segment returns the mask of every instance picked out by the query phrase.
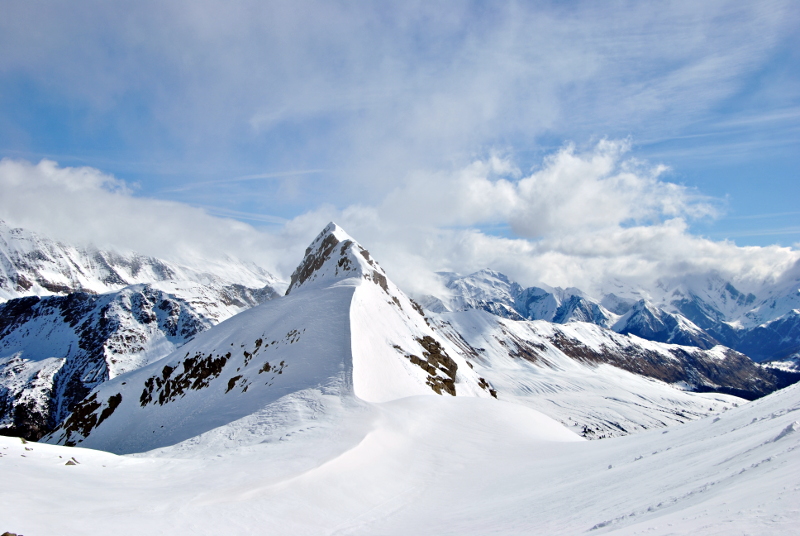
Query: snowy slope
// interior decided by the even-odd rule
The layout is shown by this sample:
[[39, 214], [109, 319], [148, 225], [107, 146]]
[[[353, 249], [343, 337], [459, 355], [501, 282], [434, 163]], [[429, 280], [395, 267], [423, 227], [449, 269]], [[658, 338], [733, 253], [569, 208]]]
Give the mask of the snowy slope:
[[198, 335], [193, 340], [163, 360], [111, 380], [99, 386], [46, 441], [90, 446], [116, 452], [136, 452], [173, 444], [253, 414], [291, 394], [306, 390], [376, 402], [423, 394], [489, 396], [489, 388], [467, 364], [459, 349], [432, 331], [421, 312], [389, 279], [367, 251], [332, 223], [313, 242], [293, 276], [286, 295], [246, 311]]
[[0, 338], [0, 433], [21, 435], [32, 440], [53, 429], [90, 390], [103, 381], [162, 358], [203, 330], [244, 310], [277, 296], [276, 287], [282, 286], [269, 274], [260, 268], [226, 259], [203, 262], [192, 268], [134, 254], [125, 254], [68, 246], [22, 229], [10, 229], [0, 220], [0, 303]]
[[475, 310], [431, 315], [440, 332], [461, 346], [476, 371], [492, 385], [501, 400], [511, 400], [543, 412], [590, 439], [607, 438], [685, 422], [725, 410], [745, 400], [726, 394], [690, 392], [695, 390], [733, 392], [751, 397], [761, 395], [776, 389], [776, 378], [743, 356], [723, 347], [708, 350], [651, 342], [635, 337], [624, 336], [588, 323], [553, 324], [541, 321], [516, 322]]
[[[4, 529], [23, 534], [294, 534], [400, 535], [639, 534], [668, 535], [795, 534], [800, 523], [800, 423], [800, 387], [794, 386], [708, 419], [605, 441], [576, 441], [576, 436], [537, 412], [515, 404], [470, 397], [412, 397], [381, 404], [338, 405], [330, 412], [295, 411], [296, 426], [267, 428], [255, 420], [241, 420], [228, 426], [226, 433], [135, 457], [45, 444], [23, 444], [17, 439], [0, 437], [0, 472], [13, 485], [0, 488], [0, 516]], [[333, 407], [340, 398], [320, 396], [315, 401]], [[262, 434], [248, 433], [260, 427]]]
[[221, 320], [275, 296], [271, 289], [255, 290], [239, 286], [216, 288], [190, 282], [163, 281], [152, 285], [130, 285], [119, 290], [97, 295], [77, 292], [62, 296], [16, 298], [0, 305], [0, 432], [35, 439], [53, 429], [90, 390], [103, 381], [160, 359]]
[[133, 285], [116, 292], [98, 295], [74, 293], [67, 296], [33, 297], [16, 299], [0, 305], [0, 427], [3, 433], [37, 439], [56, 426], [91, 389], [106, 380], [159, 359], [212, 325], [211, 321], [198, 313], [184, 301], [147, 285]]

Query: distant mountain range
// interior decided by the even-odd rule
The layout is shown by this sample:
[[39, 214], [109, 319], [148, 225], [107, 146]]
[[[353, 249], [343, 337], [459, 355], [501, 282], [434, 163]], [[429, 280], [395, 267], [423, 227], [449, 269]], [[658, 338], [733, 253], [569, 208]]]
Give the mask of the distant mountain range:
[[[313, 414], [331, 407], [356, 407], [363, 402], [380, 403], [417, 395], [488, 397], [511, 401], [539, 410], [590, 439], [610, 437], [695, 419], [770, 393], [800, 378], [786, 361], [783, 368], [758, 364], [744, 353], [721, 344], [713, 331], [697, 324], [677, 307], [689, 303], [741, 337], [746, 332], [768, 334], [764, 325], [791, 321], [792, 294], [743, 295], [724, 283], [702, 295], [677, 285], [661, 292], [673, 302], [653, 301], [621, 288], [596, 300], [577, 289], [523, 288], [500, 273], [485, 270], [472, 275], [440, 274], [449, 294], [420, 300], [427, 310], [403, 293], [365, 248], [332, 222], [315, 238], [286, 286], [262, 269], [228, 259], [208, 264], [214, 269], [180, 266], [148, 257], [66, 246], [28, 232], [1, 227], [4, 290], [11, 299], [0, 305], [0, 433], [125, 453], [140, 452], [189, 440], [266, 413], [282, 422], [294, 413]], [[751, 324], [728, 320], [738, 313]], [[794, 348], [783, 339], [777, 345]], [[770, 309], [766, 295], [777, 304]]]
[[361, 402], [380, 403], [416, 395], [485, 397], [511, 401], [541, 410], [588, 438], [603, 438], [686, 421], [725, 410], [747, 398], [760, 397], [783, 386], [782, 380], [744, 355], [719, 345], [706, 349], [647, 341], [584, 322], [519, 321], [475, 310], [428, 314], [395, 285], [369, 252], [332, 222], [314, 239], [291, 278], [286, 294], [243, 312], [203, 332], [165, 358], [101, 383], [43, 440], [68, 445], [78, 445], [121, 453], [141, 452], [171, 445], [256, 419], [256, 415], [315, 414], [327, 407], [357, 407]]
[[576, 288], [565, 289], [540, 286], [524, 288], [501, 273], [486, 269], [466, 276], [448, 272], [438, 274], [447, 292], [437, 296], [430, 295], [419, 298], [421, 305], [434, 312], [457, 311], [481, 309], [505, 318], [520, 320], [543, 320], [554, 323], [587, 322], [610, 329], [618, 333], [635, 335], [648, 340], [708, 349], [720, 344], [746, 354], [757, 361], [776, 361], [775, 366], [791, 369], [800, 354], [800, 263], [787, 273], [781, 281], [762, 286], [757, 294], [739, 292], [733, 284], [714, 274], [659, 283], [654, 289], [649, 291], [617, 285], [614, 292], [591, 296]]

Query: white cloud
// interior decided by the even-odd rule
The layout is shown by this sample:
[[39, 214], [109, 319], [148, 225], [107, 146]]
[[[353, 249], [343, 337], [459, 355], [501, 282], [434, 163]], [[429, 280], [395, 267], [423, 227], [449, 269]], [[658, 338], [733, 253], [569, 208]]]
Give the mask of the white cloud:
[[[591, 292], [614, 278], [649, 286], [661, 277], [716, 271], [747, 286], [761, 280], [777, 278], [800, 259], [798, 248], [764, 247], [739, 247], [730, 242], [716, 242], [690, 234], [687, 220], [713, 213], [713, 201], [661, 178], [665, 169], [626, 158], [627, 141], [601, 141], [592, 150], [580, 152], [570, 145], [545, 159], [541, 168], [527, 175], [520, 174], [509, 158], [491, 157], [451, 173], [414, 174], [377, 205], [355, 204], [342, 209], [327, 204], [289, 220], [275, 232], [267, 232], [238, 221], [209, 215], [206, 211], [180, 203], [137, 197], [127, 184], [95, 169], [62, 167], [46, 159], [37, 164], [7, 159], [0, 161], [0, 217], [12, 225], [21, 226], [67, 241], [117, 247], [184, 262], [227, 255], [256, 262], [287, 278], [301, 258], [305, 247], [328, 221], [337, 221], [382, 263], [392, 278], [411, 293], [423, 293], [435, 288], [434, 270], [451, 270], [466, 273], [488, 267], [501, 271], [524, 284], [544, 283], [556, 286], [577, 286]], [[509, 224], [523, 237], [505, 238], [480, 232], [477, 227], [489, 223]]]
[[[593, 292], [614, 278], [651, 287], [658, 278], [717, 272], [746, 288], [761, 281], [776, 279], [800, 259], [798, 248], [771, 247], [739, 247], [730, 241], [714, 241], [691, 234], [688, 221], [717, 215], [717, 202], [690, 189], [662, 179], [666, 168], [626, 158], [628, 141], [601, 141], [591, 151], [579, 152], [570, 145], [544, 160], [542, 168], [525, 177], [506, 159], [495, 157], [475, 162], [453, 173], [416, 173], [375, 206], [353, 205], [341, 211], [330, 206], [307, 213], [298, 220], [310, 235], [332, 218], [370, 249], [402, 287], [421, 294], [436, 286], [429, 272], [436, 270], [451, 270], [466, 273], [489, 267], [503, 272], [525, 284], [543, 283], [560, 286], [577, 286]], [[521, 238], [505, 238], [480, 232], [476, 227], [491, 223], [511, 225]]]
[[721, 0], [675, 2], [658, 8], [638, 2], [603, 4], [584, 2], [565, 10], [559, 3], [506, 3], [486, 9], [475, 3], [295, 1], [291, 2], [167, 0], [100, 4], [77, 1], [45, 8], [28, 2], [7, 2], [0, 25], [0, 74], [16, 74], [100, 119], [129, 147], [164, 157], [153, 143], [168, 141], [174, 149], [166, 155], [172, 168], [223, 174], [235, 166], [257, 171], [265, 166], [280, 170], [289, 163], [305, 168], [342, 169], [336, 179], [320, 185], [332, 196], [372, 195], [380, 198], [411, 170], [467, 160], [489, 147], [530, 144], [543, 134], [555, 134], [559, 139], [601, 135], [663, 136], [700, 119], [740, 89], [743, 82], [774, 50], [775, 44], [795, 30], [796, 12], [791, 1], [738, 3]]
[[136, 197], [125, 182], [89, 167], [62, 167], [47, 159], [35, 164], [19, 160], [3, 159], [0, 163], [0, 217], [10, 225], [27, 228], [67, 243], [117, 248], [184, 262], [193, 262], [202, 258], [220, 258], [226, 255], [243, 257], [259, 262], [269, 269], [276, 270], [274, 251], [281, 249], [279, 240], [236, 220], [213, 217], [202, 210], [182, 203]]
[[617, 226], [627, 223], [653, 223], [665, 218], [710, 216], [717, 212], [709, 199], [705, 199], [688, 188], [659, 179], [668, 168], [661, 166], [648, 166], [623, 156], [629, 149], [629, 142], [602, 140], [590, 151], [579, 154], [571, 144], [547, 158], [543, 167], [530, 175], [520, 178], [520, 173], [509, 161], [495, 156], [485, 161], [478, 161], [452, 174], [415, 174], [401, 187], [391, 192], [381, 206], [381, 212], [399, 220], [408, 217], [439, 226], [471, 226], [498, 223], [509, 223], [517, 235], [532, 238]]

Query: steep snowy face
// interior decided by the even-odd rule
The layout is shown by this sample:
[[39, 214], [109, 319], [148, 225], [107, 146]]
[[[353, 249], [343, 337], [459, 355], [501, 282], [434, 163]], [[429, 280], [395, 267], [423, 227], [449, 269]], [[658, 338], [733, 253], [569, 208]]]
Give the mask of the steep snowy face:
[[561, 302], [554, 293], [538, 287], [530, 287], [525, 289], [517, 296], [515, 306], [526, 319], [535, 320], [545, 320], [550, 321], [555, 317]]
[[[420, 306], [408, 298], [386, 275], [384, 271], [365, 249], [336, 224], [331, 221], [306, 250], [305, 257], [293, 274], [287, 295], [326, 286], [348, 284], [357, 287], [350, 307], [353, 374], [353, 389], [356, 396], [371, 402], [382, 402], [416, 394], [462, 394], [485, 396], [491, 392], [489, 384], [474, 373], [456, 347], [438, 336], [428, 325]], [[490, 278], [496, 274], [487, 274]]]
[[314, 392], [341, 398], [382, 402], [415, 395], [452, 396], [460, 395], [490, 397], [493, 388], [472, 369], [459, 348], [430, 329], [421, 310], [392, 283], [369, 253], [336, 225], [331, 223], [314, 241], [293, 276], [287, 295], [246, 311], [202, 333], [161, 361], [103, 383], [78, 405], [68, 419], [45, 440], [70, 445], [79, 444], [119, 452], [135, 452], [173, 444], [262, 411], [286, 397], [307, 398], [302, 393]]
[[610, 328], [615, 331], [622, 334], [632, 334], [647, 340], [691, 346], [707, 349], [716, 346], [719, 342], [688, 320], [680, 315], [668, 313], [647, 303], [643, 300], [640, 300]]
[[309, 389], [323, 394], [340, 397], [348, 392], [352, 372], [350, 365], [349, 306], [355, 287], [342, 285], [319, 289], [315, 292], [302, 292], [270, 301], [241, 313], [198, 335], [191, 341], [162, 360], [103, 383], [78, 405], [62, 425], [45, 441], [71, 445], [79, 444], [120, 453], [144, 451], [182, 441], [256, 413], [284, 397]]
[[582, 296], [575, 294], [564, 300], [558, 308], [552, 320], [554, 323], [565, 324], [571, 322], [586, 322], [605, 327], [609, 326], [613, 316], [599, 304]]

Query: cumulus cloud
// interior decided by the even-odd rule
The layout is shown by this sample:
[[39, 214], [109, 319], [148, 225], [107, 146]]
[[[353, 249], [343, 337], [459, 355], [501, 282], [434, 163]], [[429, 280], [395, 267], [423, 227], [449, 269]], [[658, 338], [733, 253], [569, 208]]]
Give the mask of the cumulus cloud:
[[617, 226], [627, 223], [636, 224], [657, 222], [665, 218], [713, 216], [717, 211], [712, 201], [683, 186], [660, 180], [661, 175], [668, 169], [664, 166], [651, 166], [623, 157], [630, 148], [629, 142], [603, 140], [588, 152], [578, 153], [572, 144], [546, 158], [541, 168], [524, 178], [509, 160], [495, 156], [484, 161], [477, 161], [452, 174], [415, 174], [401, 187], [390, 193], [381, 207], [383, 213], [399, 219], [407, 216], [441, 226], [471, 226], [508, 222], [517, 236], [532, 238]]
[[[798, 249], [782, 247], [740, 247], [729, 241], [715, 241], [692, 234], [690, 223], [699, 218], [716, 217], [721, 203], [686, 187], [665, 180], [666, 167], [647, 163], [628, 157], [629, 142], [603, 140], [587, 151], [578, 151], [570, 144], [545, 159], [537, 170], [524, 176], [508, 158], [494, 157], [480, 160], [452, 173], [415, 173], [377, 205], [353, 205], [341, 210], [329, 205], [307, 213], [291, 222], [296, 236], [309, 235], [333, 218], [372, 251], [404, 288], [421, 294], [437, 288], [431, 271], [446, 270], [468, 273], [487, 267], [500, 270], [524, 284], [542, 283], [560, 286], [577, 286], [589, 291], [601, 291], [614, 279], [648, 287], [661, 278], [716, 272], [747, 288], [766, 280], [775, 280], [800, 259]], [[510, 237], [492, 235], [478, 229], [485, 224], [507, 225], [515, 231]]]
[[[10, 224], [25, 227], [65, 241], [136, 251], [186, 263], [228, 256], [258, 263], [286, 279], [300, 260], [305, 247], [328, 221], [335, 220], [373, 253], [394, 280], [409, 292], [419, 294], [438, 290], [434, 270], [449, 270], [466, 273], [489, 267], [503, 272], [525, 285], [541, 283], [557, 286], [576, 286], [590, 292], [606, 289], [610, 281], [623, 281], [647, 287], [660, 278], [717, 272], [747, 288], [761, 281], [778, 279], [800, 259], [798, 249], [775, 247], [739, 247], [728, 241], [713, 241], [690, 233], [690, 220], [715, 214], [714, 201], [664, 179], [664, 166], [646, 164], [627, 157], [628, 141], [601, 141], [588, 151], [578, 151], [571, 144], [544, 159], [540, 168], [523, 175], [508, 157], [493, 156], [449, 173], [415, 173], [375, 205], [354, 204], [342, 209], [326, 203], [267, 231], [181, 203], [137, 196], [135, 187], [91, 167], [63, 167], [52, 161], [30, 162], [6, 159], [0, 161], [0, 216]], [[508, 238], [479, 231], [481, 224], [508, 225], [517, 232]]]
[[36, 164], [21, 160], [2, 159], [0, 163], [0, 217], [9, 225], [27, 228], [66, 243], [132, 251], [180, 262], [193, 263], [203, 258], [211, 259], [235, 256], [257, 261], [269, 269], [276, 270], [275, 251], [280, 250], [280, 243], [273, 237], [236, 220], [214, 217], [199, 209], [180, 203], [134, 196], [135, 187], [91, 167], [62, 167], [52, 160], [43, 160]]

